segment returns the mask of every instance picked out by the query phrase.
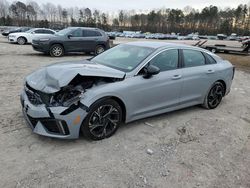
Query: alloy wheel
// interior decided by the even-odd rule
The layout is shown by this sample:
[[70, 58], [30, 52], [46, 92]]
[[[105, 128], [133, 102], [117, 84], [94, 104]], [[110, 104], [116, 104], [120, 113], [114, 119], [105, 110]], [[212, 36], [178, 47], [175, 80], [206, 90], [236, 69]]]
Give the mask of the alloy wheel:
[[209, 93], [208, 98], [208, 103], [211, 108], [213, 108], [217, 107], [220, 103], [223, 97], [223, 89], [222, 85], [218, 84], [217, 84], [213, 86]]
[[112, 105], [103, 105], [99, 107], [92, 113], [92, 114], [89, 120], [89, 124], [88, 124], [90, 132], [93, 136], [98, 137], [107, 137], [113, 133], [116, 129], [118, 125], [120, 119], [120, 115], [118, 110]]
[[17, 44], [24, 45], [26, 41], [25, 40], [22, 36], [20, 39], [19, 37], [17, 42], [19, 43]]
[[52, 52], [55, 57], [58, 57], [62, 55], [63, 51], [63, 49], [61, 47], [57, 46], [56, 46], [52, 48]]

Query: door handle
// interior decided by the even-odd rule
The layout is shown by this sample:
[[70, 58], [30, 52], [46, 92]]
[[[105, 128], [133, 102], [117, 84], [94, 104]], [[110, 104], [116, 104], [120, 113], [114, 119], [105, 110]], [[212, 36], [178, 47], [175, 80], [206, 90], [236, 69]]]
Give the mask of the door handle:
[[174, 75], [172, 78], [172, 80], [177, 80], [181, 78], [183, 76], [179, 75]]
[[214, 70], [209, 70], [208, 69], [207, 74], [211, 74], [215, 72]]

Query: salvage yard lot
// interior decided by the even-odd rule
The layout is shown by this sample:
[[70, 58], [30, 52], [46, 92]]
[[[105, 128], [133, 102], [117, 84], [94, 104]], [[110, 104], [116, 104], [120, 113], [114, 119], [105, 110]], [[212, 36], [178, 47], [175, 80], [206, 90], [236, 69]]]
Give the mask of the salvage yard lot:
[[[249, 68], [250, 56], [220, 54], [223, 58], [231, 60], [238, 67], [230, 94], [224, 98], [221, 105], [216, 110], [206, 110], [197, 106], [138, 121], [122, 126], [115, 135], [108, 139], [96, 142], [86, 140], [82, 137], [77, 140], [62, 140], [47, 138], [33, 134], [26, 125], [22, 116], [19, 94], [23, 86], [23, 78], [31, 72], [43, 66], [60, 61], [85, 59], [89, 57], [85, 55], [68, 55], [62, 58], [52, 58], [33, 51], [30, 45], [21, 46], [7, 43], [6, 38], [0, 37], [0, 105], [0, 187], [116, 187], [205, 187], [210, 188], [237, 187], [250, 188], [250, 73], [241, 70]], [[154, 153], [146, 152], [150, 148]]]

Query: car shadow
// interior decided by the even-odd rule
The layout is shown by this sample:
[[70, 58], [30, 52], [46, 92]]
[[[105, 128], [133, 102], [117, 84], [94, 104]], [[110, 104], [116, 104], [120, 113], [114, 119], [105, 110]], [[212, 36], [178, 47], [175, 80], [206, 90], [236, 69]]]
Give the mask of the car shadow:
[[138, 120], [133, 121], [126, 124], [123, 123], [120, 127], [118, 131], [120, 132], [124, 131], [128, 131], [127, 130], [148, 122], [158, 121], [163, 119], [167, 119], [171, 117], [172, 118], [178, 118], [178, 117], [188, 113], [195, 113], [197, 111], [203, 110], [203, 108], [201, 106], [197, 105], [195, 106], [189, 107], [173, 111], [157, 115], [145, 118]]
[[37, 56], [41, 57], [56, 58], [71, 57], [75, 57], [80, 56], [78, 57], [82, 56], [87, 57], [92, 57], [94, 56], [89, 54], [83, 53], [68, 53], [61, 57], [51, 57], [50, 55], [42, 53], [24, 53], [26, 54], [22, 54], [20, 55], [27, 56]]

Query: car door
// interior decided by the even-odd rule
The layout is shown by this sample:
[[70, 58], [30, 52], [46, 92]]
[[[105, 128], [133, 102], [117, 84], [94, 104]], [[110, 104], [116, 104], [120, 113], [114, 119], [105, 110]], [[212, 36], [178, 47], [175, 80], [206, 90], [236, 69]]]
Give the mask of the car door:
[[32, 40], [36, 37], [42, 34], [43, 33], [43, 29], [37, 29], [35, 30], [31, 33], [27, 33], [27, 38], [26, 36], [28, 43], [32, 43]]
[[160, 73], [149, 78], [144, 78], [143, 68], [136, 77], [131, 78], [130, 82], [133, 85], [129, 88], [129, 92], [125, 95], [131, 95], [130, 97], [132, 100], [130, 107], [132, 106], [133, 115], [132, 119], [136, 119], [139, 117], [144, 117], [166, 111], [169, 108], [177, 106], [179, 103], [179, 99], [183, 80], [182, 82], [181, 70], [178, 68], [179, 64], [179, 54], [177, 49], [173, 49], [169, 50], [166, 50], [160, 53], [153, 58], [149, 63], [150, 64], [156, 66], [160, 69]]
[[64, 43], [65, 47], [68, 52], [79, 52], [83, 51], [82, 40], [83, 42], [83, 30], [81, 28], [77, 28], [77, 29], [68, 34], [68, 36], [66, 36]]
[[35, 31], [34, 32], [32, 36], [32, 40], [36, 37], [42, 37], [51, 36], [49, 35], [54, 34], [54, 32], [48, 29], [39, 29]]
[[182, 49], [183, 65], [182, 72], [183, 80], [184, 80], [182, 92], [181, 91], [180, 104], [181, 104], [189, 106], [190, 105], [202, 103], [204, 96], [214, 81], [215, 78], [217, 73], [214, 64], [211, 64], [207, 63], [205, 55], [201, 52], [197, 50], [186, 49]]
[[99, 38], [102, 36], [100, 32], [98, 31], [91, 30], [89, 29], [85, 29], [83, 32], [83, 42], [82, 40], [83, 48], [84, 48], [83, 51], [90, 52], [95, 51], [95, 49], [97, 45]]

